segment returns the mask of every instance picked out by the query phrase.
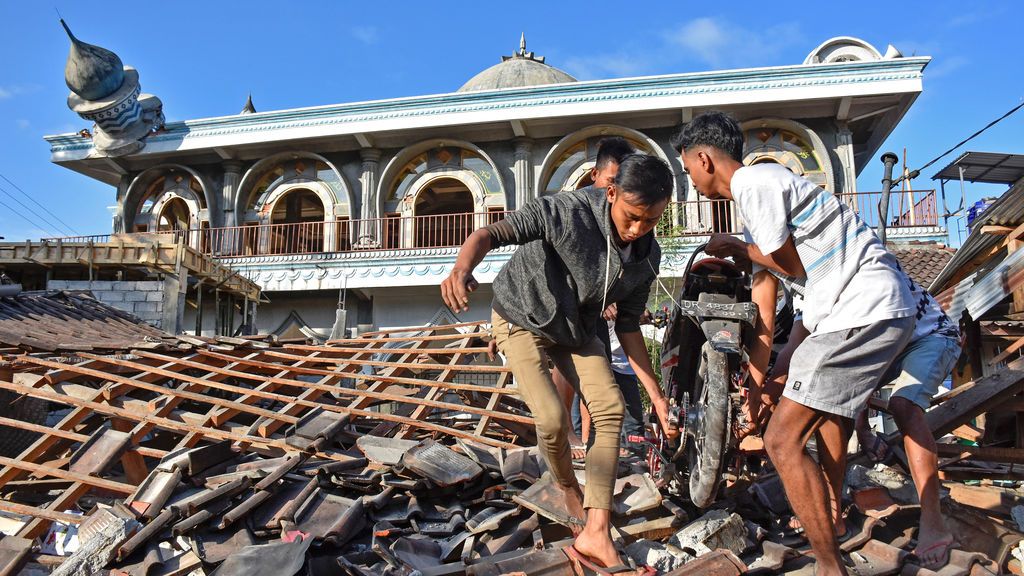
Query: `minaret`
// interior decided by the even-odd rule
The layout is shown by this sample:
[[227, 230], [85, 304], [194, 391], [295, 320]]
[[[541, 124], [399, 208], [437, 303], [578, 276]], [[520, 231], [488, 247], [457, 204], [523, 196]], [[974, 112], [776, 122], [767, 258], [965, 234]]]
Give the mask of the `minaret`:
[[243, 108], [239, 113], [240, 115], [245, 114], [252, 114], [257, 112], [252, 101], [251, 93], [249, 93], [247, 100]]
[[65, 70], [65, 81], [71, 92], [68, 97], [68, 106], [82, 118], [95, 122], [92, 132], [93, 143], [96, 155], [117, 157], [136, 152], [144, 147], [143, 139], [152, 131], [163, 126], [162, 102], [155, 96], [141, 93], [138, 72], [132, 67], [123, 65], [121, 59], [114, 53], [101, 47], [82, 42], [74, 36], [65, 22], [61, 18], [60, 22], [69, 37], [71, 44]]

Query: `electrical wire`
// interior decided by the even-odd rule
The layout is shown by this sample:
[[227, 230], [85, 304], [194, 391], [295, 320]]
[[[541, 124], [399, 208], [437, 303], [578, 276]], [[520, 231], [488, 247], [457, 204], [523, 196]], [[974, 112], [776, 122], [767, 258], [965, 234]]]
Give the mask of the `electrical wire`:
[[985, 126], [972, 134], [935, 158], [930, 161], [920, 168], [915, 170], [914, 173], [919, 173], [968, 142], [1024, 107], [1024, 100], [1022, 102], [998, 118], [990, 122]]
[[0, 173], [0, 178], [7, 182], [11, 186], [32, 202], [38, 206], [63, 226], [66, 231], [71, 234], [78, 235], [79, 233], [73, 227], [69, 225], [58, 216], [50, 211], [44, 206], [27, 193], [2, 173]]
[[45, 233], [51, 235], [54, 233], [46, 226], [42, 226], [37, 223], [20, 212], [5, 202], [0, 199], [0, 205], [6, 208], [27, 222], [32, 226], [39, 229]]

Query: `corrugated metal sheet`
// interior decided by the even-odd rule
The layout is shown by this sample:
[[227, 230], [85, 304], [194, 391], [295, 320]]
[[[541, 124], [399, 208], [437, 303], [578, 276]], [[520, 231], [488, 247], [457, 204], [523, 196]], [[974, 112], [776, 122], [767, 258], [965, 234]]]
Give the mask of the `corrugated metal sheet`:
[[958, 319], [962, 313], [966, 309], [974, 319], [979, 318], [1024, 284], [1024, 250], [1017, 250], [1009, 255], [993, 269], [979, 279], [973, 274], [940, 295], [937, 299], [951, 318]]
[[968, 151], [964, 153], [933, 176], [932, 179], [957, 180], [961, 179], [961, 168], [963, 172], [963, 179], [972, 182], [999, 183], [1012, 184], [1024, 177], [1024, 155], [1020, 154], [981, 152]]
[[[952, 259], [947, 264], [929, 288], [930, 292], [934, 294], [943, 292], [948, 288], [947, 284], [954, 275], [979, 255], [986, 253], [1006, 239], [1002, 236], [979, 233], [983, 225], [1017, 226], [1024, 222], [1024, 182], [1019, 182], [1006, 192], [973, 223], [971, 233]], [[980, 267], [981, 262], [974, 267]]]

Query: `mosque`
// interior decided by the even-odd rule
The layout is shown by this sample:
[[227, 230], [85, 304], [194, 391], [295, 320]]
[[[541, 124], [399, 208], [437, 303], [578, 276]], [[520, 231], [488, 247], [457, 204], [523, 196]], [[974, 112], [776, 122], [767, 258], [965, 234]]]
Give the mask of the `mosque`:
[[[142, 93], [140, 74], [112, 52], [81, 41], [68, 31], [71, 47], [65, 72], [71, 109], [93, 125], [76, 133], [47, 136], [53, 162], [112, 186], [116, 191], [112, 233], [172, 234], [262, 286], [266, 300], [255, 311], [229, 298], [213, 298], [216, 287], [200, 284], [187, 287], [184, 326], [196, 325], [203, 334], [231, 333], [248, 318], [245, 330], [322, 339], [331, 333], [339, 306], [347, 333], [399, 326], [486, 319], [491, 297], [490, 283], [512, 252], [512, 246], [491, 253], [476, 271], [481, 287], [473, 296], [469, 312], [455, 317], [441, 305], [437, 286], [451, 268], [459, 245], [472, 230], [494, 221], [533, 198], [586, 186], [600, 140], [611, 135], [625, 137], [636, 149], [665, 159], [676, 173], [674, 198], [658, 231], [664, 248], [663, 277], [678, 277], [689, 253], [711, 233], [738, 229], [729, 204], [699, 199], [668, 142], [676, 127], [707, 109], [725, 110], [741, 121], [746, 132], [745, 163], [778, 162], [859, 208], [869, 225], [878, 225], [877, 192], [858, 192], [855, 178], [868, 163], [877, 162], [878, 149], [921, 92], [927, 57], [905, 57], [891, 46], [884, 53], [856, 37], [835, 37], [814, 48], [803, 62], [785, 66], [579, 81], [528, 49], [523, 37], [516, 51], [449, 93], [261, 112], [249, 100], [236, 115], [166, 122], [160, 98]], [[933, 191], [894, 194], [887, 222], [890, 242], [945, 241]]]

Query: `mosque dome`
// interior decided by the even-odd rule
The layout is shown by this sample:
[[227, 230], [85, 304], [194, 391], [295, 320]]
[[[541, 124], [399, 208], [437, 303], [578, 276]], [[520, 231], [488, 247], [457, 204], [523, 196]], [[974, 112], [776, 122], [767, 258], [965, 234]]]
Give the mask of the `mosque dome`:
[[526, 52], [525, 35], [521, 36], [519, 51], [511, 56], [502, 56], [502, 62], [486, 69], [476, 75], [463, 85], [457, 92], [465, 92], [502, 89], [572, 82], [578, 81], [568, 74], [544, 63], [544, 57], [536, 57], [533, 52]]
[[121, 59], [114, 53], [106, 49], [80, 41], [74, 36], [65, 22], [60, 21], [71, 41], [71, 45], [65, 69], [65, 80], [69, 89], [84, 100], [93, 101], [101, 100], [117, 91], [124, 81], [124, 69]]

